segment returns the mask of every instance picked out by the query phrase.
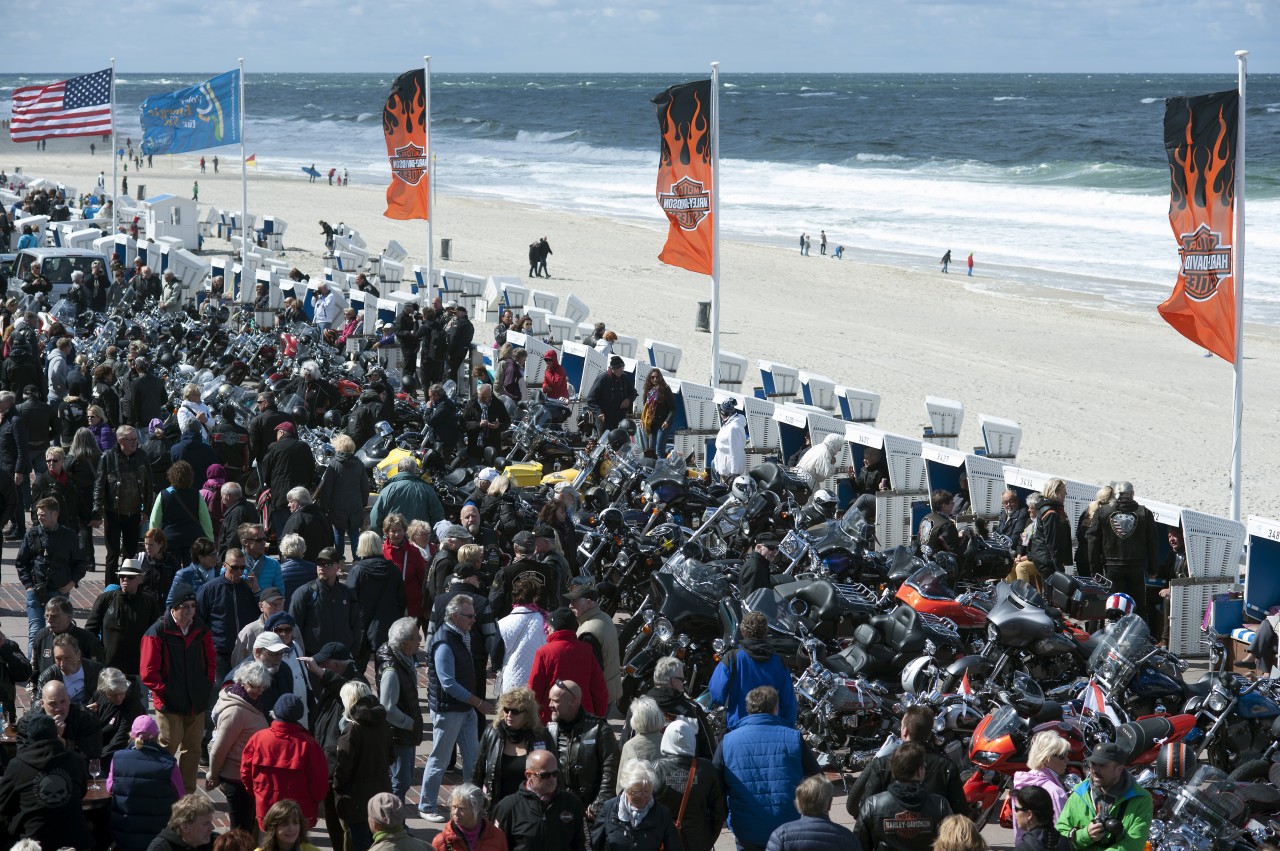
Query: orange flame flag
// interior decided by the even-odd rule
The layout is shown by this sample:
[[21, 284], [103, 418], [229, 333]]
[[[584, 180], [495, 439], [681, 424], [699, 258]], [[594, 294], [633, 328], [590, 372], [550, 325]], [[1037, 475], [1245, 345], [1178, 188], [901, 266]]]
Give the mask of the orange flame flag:
[[661, 145], [656, 194], [659, 203], [670, 222], [667, 240], [659, 259], [664, 263], [707, 275], [713, 274], [714, 250], [712, 194], [718, 189], [713, 184], [712, 147], [711, 80], [675, 85], [653, 98], [661, 131]]
[[1179, 333], [1232, 364], [1235, 358], [1236, 314], [1236, 285], [1232, 252], [1239, 97], [1236, 90], [1204, 95], [1166, 99], [1164, 134], [1172, 184], [1169, 219], [1179, 245], [1180, 267], [1173, 293], [1158, 309], [1160, 313]]
[[393, 83], [383, 111], [383, 126], [392, 177], [386, 193], [387, 203], [385, 217], [398, 220], [429, 219], [429, 157], [426, 140], [426, 108], [425, 73], [422, 67], [401, 74]]

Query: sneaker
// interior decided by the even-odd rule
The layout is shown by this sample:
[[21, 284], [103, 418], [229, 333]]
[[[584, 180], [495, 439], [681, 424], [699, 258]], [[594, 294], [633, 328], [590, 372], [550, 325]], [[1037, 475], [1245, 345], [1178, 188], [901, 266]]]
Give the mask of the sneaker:
[[438, 811], [428, 811], [420, 809], [418, 810], [423, 819], [429, 822], [436, 823], [445, 823], [448, 819], [446, 816]]

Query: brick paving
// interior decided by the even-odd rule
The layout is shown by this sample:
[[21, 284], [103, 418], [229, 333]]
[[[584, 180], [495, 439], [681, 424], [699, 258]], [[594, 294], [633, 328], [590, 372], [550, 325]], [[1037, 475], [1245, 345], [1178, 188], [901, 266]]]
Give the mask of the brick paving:
[[[16, 543], [5, 541], [0, 556], [0, 631], [26, 647], [25, 591], [17, 581], [14, 563]], [[101, 572], [90, 573], [71, 596], [77, 623], [83, 623], [93, 602], [104, 588]], [[419, 790], [416, 786], [409, 794], [415, 816], [408, 821], [409, 832], [428, 843], [439, 831], [438, 826], [416, 817]], [[837, 789], [831, 812], [832, 821], [853, 828], [853, 819], [846, 813], [844, 789], [841, 778], [833, 774], [828, 774]], [[1013, 848], [1012, 831], [992, 824], [982, 833], [993, 850], [1008, 851]], [[208, 791], [203, 790], [204, 770], [202, 766], [199, 776], [199, 788], [217, 804], [219, 810], [216, 822], [219, 832], [227, 827], [225, 800], [218, 790]], [[321, 849], [331, 849], [322, 819], [310, 833], [309, 841]], [[417, 755], [416, 784], [421, 785], [422, 773], [430, 746], [430, 733]], [[733, 851], [735, 847], [732, 835], [726, 828], [716, 845], [716, 851]], [[429, 728], [429, 714], [426, 709], [426, 674], [419, 669], [419, 696]], [[106, 559], [101, 534], [95, 534], [95, 564], [102, 565]], [[447, 798], [449, 789], [460, 780], [459, 772], [455, 771], [445, 775], [442, 798]], [[25, 712], [30, 702], [25, 688], [18, 688], [19, 715]], [[614, 725], [619, 735], [622, 727], [621, 719], [614, 719]], [[374, 683], [371, 663], [368, 673], [368, 681]], [[492, 680], [488, 690], [492, 697]]]

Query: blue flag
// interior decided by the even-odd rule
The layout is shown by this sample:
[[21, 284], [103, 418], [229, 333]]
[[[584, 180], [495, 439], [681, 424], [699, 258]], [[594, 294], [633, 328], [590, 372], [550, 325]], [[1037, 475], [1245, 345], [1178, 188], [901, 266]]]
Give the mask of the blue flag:
[[238, 69], [217, 76], [197, 86], [166, 94], [148, 97], [140, 106], [143, 137], [141, 148], [143, 154], [168, 154], [188, 152], [240, 142], [240, 73]]

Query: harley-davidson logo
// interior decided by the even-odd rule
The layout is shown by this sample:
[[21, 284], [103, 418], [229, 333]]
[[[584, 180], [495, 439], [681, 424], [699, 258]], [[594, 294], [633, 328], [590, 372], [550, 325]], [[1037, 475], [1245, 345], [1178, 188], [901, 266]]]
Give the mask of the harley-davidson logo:
[[427, 151], [415, 144], [411, 143], [395, 150], [394, 154], [389, 157], [390, 167], [395, 176], [410, 185], [416, 186], [428, 169], [428, 159], [425, 155]]
[[660, 206], [683, 230], [695, 230], [701, 222], [711, 211], [711, 198], [702, 183], [685, 176], [671, 186], [671, 192], [659, 194]]
[[1202, 223], [1193, 233], [1183, 234], [1180, 239], [1181, 245], [1179, 252], [1182, 258], [1182, 273], [1186, 281], [1185, 292], [1191, 298], [1198, 301], [1207, 300], [1215, 294], [1222, 280], [1231, 276], [1231, 246], [1222, 244], [1220, 235]]
[[909, 840], [917, 836], [929, 834], [936, 828], [934, 820], [909, 811], [901, 811], [890, 817], [882, 820], [883, 831], [896, 837]]

